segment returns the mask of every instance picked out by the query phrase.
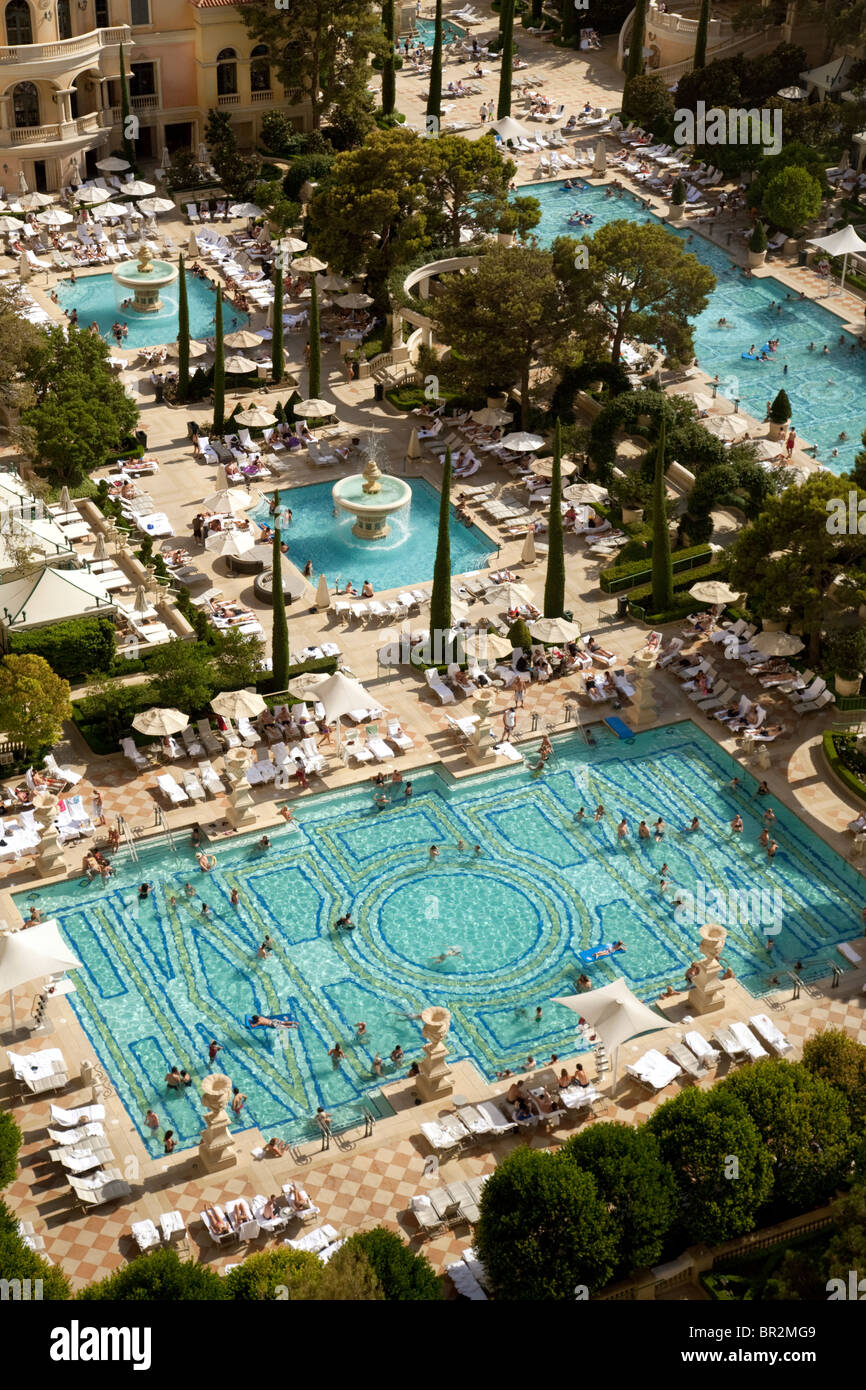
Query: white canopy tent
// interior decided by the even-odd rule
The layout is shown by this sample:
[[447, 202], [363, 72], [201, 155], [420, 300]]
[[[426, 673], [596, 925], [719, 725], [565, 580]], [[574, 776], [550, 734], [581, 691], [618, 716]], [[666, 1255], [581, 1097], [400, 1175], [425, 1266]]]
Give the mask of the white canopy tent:
[[853, 228], [849, 225], [825, 237], [809, 239], [809, 243], [824, 251], [830, 256], [843, 256], [843, 268], [839, 293], [843, 293], [848, 264], [848, 256], [853, 253], [857, 254], [866, 252], [866, 242], [857, 234]]
[[631, 1038], [653, 1031], [660, 1031], [669, 1026], [669, 1022], [637, 999], [622, 977], [609, 984], [583, 994], [555, 998], [553, 1002], [563, 1005], [585, 1019], [599, 1036], [608, 1052], [613, 1052], [611, 1095], [616, 1093], [619, 1047]]
[[368, 708], [371, 702], [368, 692], [358, 681], [346, 675], [342, 671], [338, 671], [315, 687], [315, 698], [323, 704], [327, 721], [336, 720], [337, 736], [336, 749], [339, 754], [341, 744], [341, 717], [353, 710]]
[[516, 120], [510, 116], [505, 116], [491, 123], [488, 129], [496, 132], [502, 141], [512, 141], [516, 142], [522, 139], [529, 139], [529, 132]]
[[0, 991], [8, 992], [13, 1032], [16, 1026], [14, 1003], [14, 990], [19, 986], [49, 975], [75, 968], [82, 968], [82, 964], [66, 945], [62, 938], [56, 921], [52, 919], [20, 931], [4, 935], [0, 941]]
[[101, 614], [109, 615], [115, 610], [115, 603], [96, 575], [80, 570], [61, 570], [50, 567], [28, 576], [0, 584], [0, 620], [9, 629], [22, 630], [80, 617]]

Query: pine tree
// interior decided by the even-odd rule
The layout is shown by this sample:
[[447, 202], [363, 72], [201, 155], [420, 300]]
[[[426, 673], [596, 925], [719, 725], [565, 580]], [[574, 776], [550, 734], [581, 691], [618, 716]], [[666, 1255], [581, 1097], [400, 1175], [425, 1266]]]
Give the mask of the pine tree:
[[442, 0], [436, 0], [434, 27], [434, 37], [426, 111], [428, 134], [438, 134], [441, 120], [442, 59], [443, 36], [442, 11]]
[[318, 287], [314, 275], [311, 280], [311, 295], [309, 317], [309, 345], [308, 392], [309, 398], [318, 398], [321, 394], [321, 344], [319, 320]]
[[436, 651], [436, 632], [446, 633], [451, 627], [451, 583], [450, 532], [450, 494], [452, 475], [451, 450], [447, 447], [442, 475], [437, 543], [430, 607], [430, 633], [431, 657]]
[[500, 81], [497, 110], [497, 121], [511, 115], [511, 107], [513, 72], [513, 46], [514, 0], [502, 0], [500, 12], [500, 50], [501, 60]]
[[382, 20], [388, 48], [388, 52], [384, 59], [382, 74], [381, 100], [383, 115], [390, 115], [394, 113], [396, 89], [395, 64], [395, 0], [384, 0], [382, 11]]
[[283, 692], [288, 688], [290, 658], [288, 628], [283, 590], [282, 574], [281, 532], [278, 525], [274, 528], [272, 568], [272, 682], [274, 691]]
[[213, 373], [213, 431], [215, 436], [221, 435], [224, 428], [225, 402], [225, 355], [223, 325], [222, 291], [218, 287], [216, 293], [215, 330], [215, 353]]
[[189, 324], [189, 314], [184, 257], [182, 253], [179, 258], [178, 336], [178, 373], [177, 400], [184, 403], [187, 399], [189, 390], [190, 337]]
[[708, 29], [710, 14], [710, 0], [702, 0], [696, 35], [693, 66], [695, 70], [705, 68], [707, 59], [707, 47]]
[[644, 56], [643, 51], [645, 44], [647, 0], [636, 0], [629, 46], [629, 51], [626, 69], [626, 90], [630, 79], [642, 75], [644, 68]]
[[123, 45], [119, 49], [120, 73], [121, 115], [122, 144], [125, 157], [134, 171], [136, 166], [134, 145], [129, 135], [130, 127], [130, 103], [128, 85], [124, 60]]
[[665, 463], [666, 423], [662, 416], [657, 456], [655, 464], [653, 510], [652, 595], [653, 612], [660, 613], [669, 610], [673, 602], [673, 576], [670, 541], [666, 506]]
[[272, 350], [272, 379], [274, 384], [279, 384], [284, 374], [283, 331], [283, 281], [282, 268], [278, 260], [275, 272], [275, 286], [273, 308]]
[[562, 514], [560, 502], [562, 494], [561, 453], [561, 422], [557, 419], [555, 428], [553, 466], [551, 485], [551, 497], [548, 530], [549, 545], [543, 605], [544, 616], [550, 618], [562, 617], [565, 600], [565, 568]]

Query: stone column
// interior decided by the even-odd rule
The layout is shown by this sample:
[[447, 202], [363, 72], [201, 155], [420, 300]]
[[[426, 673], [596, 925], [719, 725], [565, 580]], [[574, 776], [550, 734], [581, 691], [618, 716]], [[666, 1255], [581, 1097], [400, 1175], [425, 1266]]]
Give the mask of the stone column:
[[719, 959], [727, 934], [722, 926], [715, 924], [706, 924], [700, 930], [700, 947], [703, 957], [698, 963], [698, 970], [688, 994], [689, 1008], [694, 1015], [702, 1015], [722, 1010], [725, 1006], [726, 998], [725, 984], [719, 977], [720, 966]]
[[466, 752], [469, 761], [475, 764], [493, 757], [493, 742], [490, 736], [491, 731], [490, 718], [493, 697], [483, 688], [472, 702], [473, 712], [480, 716], [472, 732], [468, 737]]
[[238, 1164], [238, 1155], [233, 1138], [229, 1132], [230, 1119], [226, 1107], [233, 1091], [230, 1078], [222, 1074], [213, 1074], [203, 1079], [202, 1087], [202, 1099], [207, 1110], [206, 1127], [201, 1133], [199, 1148], [199, 1157], [204, 1170], [210, 1173]]
[[55, 824], [57, 811], [56, 804], [52, 798], [41, 794], [36, 803], [35, 818], [40, 830], [40, 842], [36, 856], [36, 869], [41, 879], [65, 874], [67, 869], [63, 850], [59, 840], [59, 835]]
[[423, 1032], [425, 1038], [424, 1055], [420, 1063], [420, 1071], [416, 1081], [416, 1092], [423, 1102], [440, 1099], [453, 1094], [452, 1074], [446, 1065], [447, 1050], [443, 1041], [450, 1026], [450, 1011], [440, 1007], [429, 1007], [422, 1012]]
[[636, 690], [628, 709], [623, 716], [635, 733], [655, 726], [658, 719], [658, 712], [655, 705], [653, 683], [650, 673], [654, 667], [656, 658], [651, 656], [646, 657], [636, 656], [633, 661]]
[[225, 817], [235, 829], [255, 824], [255, 803], [252, 797], [250, 786], [246, 779], [246, 772], [249, 765], [249, 754], [247, 749], [231, 749], [225, 760], [225, 769], [231, 785], [228, 810]]

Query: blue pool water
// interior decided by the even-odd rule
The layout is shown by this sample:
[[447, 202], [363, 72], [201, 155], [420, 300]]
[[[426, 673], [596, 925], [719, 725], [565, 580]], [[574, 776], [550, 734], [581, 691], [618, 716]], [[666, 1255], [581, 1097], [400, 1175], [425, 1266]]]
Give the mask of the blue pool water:
[[[423, 479], [407, 479], [413, 492], [409, 516], [401, 511], [390, 518], [391, 532], [385, 539], [373, 542], [357, 538], [352, 533], [353, 517], [341, 510], [336, 518], [333, 514], [332, 482], [282, 490], [282, 503], [293, 510], [293, 523], [282, 531], [289, 546], [289, 559], [301, 570], [310, 559], [316, 574], [326, 573], [330, 588], [342, 588], [350, 579], [358, 591], [368, 577], [377, 591], [432, 579], [438, 528], [440, 493]], [[457, 521], [452, 507], [451, 538], [451, 569], [457, 575], [485, 566], [496, 545], [477, 527], [467, 528]], [[260, 523], [270, 521], [266, 503], [254, 516]]]
[[[101, 335], [114, 345], [111, 330], [115, 321], [125, 321], [130, 329], [123, 345], [126, 349], [173, 343], [177, 340], [179, 280], [162, 291], [163, 309], [154, 314], [142, 314], [120, 309], [121, 301], [130, 294], [129, 290], [117, 284], [109, 273], [77, 278], [75, 285], [65, 278], [55, 286], [61, 306], [66, 311], [77, 308], [80, 327], [85, 327], [95, 320], [99, 326]], [[204, 339], [215, 334], [215, 293], [210, 284], [186, 272], [191, 337]], [[224, 300], [224, 327], [226, 334], [246, 327], [250, 321], [248, 316]]]
[[[415, 35], [416, 39], [424, 42], [431, 49], [435, 38], [435, 21], [418, 17], [415, 21]], [[442, 23], [443, 43], [448, 43], [466, 36], [466, 31], [445, 18]]]
[[[721, 378], [720, 392], [730, 399], [739, 398], [744, 410], [763, 421], [767, 403], [783, 386], [791, 401], [796, 434], [818, 447], [818, 458], [834, 473], [851, 468], [864, 424], [863, 397], [866, 386], [866, 352], [856, 347], [856, 339], [842, 330], [839, 317], [811, 301], [785, 301], [787, 287], [772, 277], [747, 279], [724, 252], [692, 229], [668, 228], [690, 242], [689, 249], [717, 276], [717, 287], [695, 325], [695, 354], [703, 371]], [[521, 186], [520, 193], [538, 197], [543, 215], [536, 234], [545, 246], [561, 235], [587, 236], [610, 221], [625, 218], [638, 222], [658, 221], [629, 193], [607, 199], [600, 188], [566, 192], [560, 182]], [[745, 361], [740, 356], [754, 344], [759, 348], [771, 337], [782, 340], [774, 359], [768, 363]], [[576, 209], [591, 212], [595, 221], [585, 230], [567, 225], [567, 217]], [[782, 314], [768, 310], [771, 301], [783, 304]], [[850, 436], [847, 442], [837, 441], [842, 429]], [[728, 327], [718, 327], [719, 318], [726, 318]], [[821, 352], [825, 343], [830, 349], [828, 356]], [[832, 458], [832, 448], [838, 448], [838, 457]]]
[[[144, 1141], [157, 1153], [159, 1144], [142, 1126], [150, 1105], [185, 1147], [196, 1143], [203, 1119], [198, 1094], [211, 1037], [223, 1044], [218, 1063], [249, 1098], [240, 1124], [294, 1138], [320, 1104], [343, 1117], [381, 1083], [371, 1069], [376, 1051], [394, 1076], [388, 1056], [399, 1041], [408, 1061], [420, 1055], [421, 1025], [411, 1016], [432, 1005], [446, 1006], [453, 1017], [448, 1043], [452, 1059], [470, 1059], [487, 1078], [527, 1057], [573, 1056], [584, 1047], [576, 1016], [551, 999], [574, 992], [576, 976], [585, 968], [597, 986], [622, 976], [642, 999], [653, 1001], [668, 982], [681, 988], [703, 921], [678, 921], [675, 894], [756, 889], [778, 894], [781, 927], [770, 958], [760, 918], [730, 922], [722, 959], [755, 995], [767, 988], [770, 974], [801, 961], [806, 979], [828, 974], [835, 943], [858, 931], [863, 884], [853, 869], [774, 800], [778, 856], [770, 863], [757, 841], [766, 800], [754, 796], [756, 783], [697, 726], [685, 721], [621, 743], [604, 729], [590, 748], [575, 735], [559, 740], [542, 781], [523, 769], [494, 772], [457, 785], [435, 771], [415, 774], [413, 798], [376, 811], [367, 786], [322, 795], [298, 805], [298, 830], [272, 831], [273, 846], [263, 854], [253, 840], [219, 843], [212, 874], [198, 872], [191, 849], [151, 851], [137, 865], [115, 855], [116, 876], [105, 885], [84, 880], [28, 890], [21, 897], [58, 917], [63, 935], [84, 964], [69, 1000]], [[616, 822], [623, 813], [635, 827], [663, 816], [669, 828], [662, 843], [617, 839]], [[249, 1032], [244, 1015], [288, 1011], [300, 1029]], [[173, 1064], [189, 1069], [195, 1085], [183, 1095], [167, 1095], [161, 1078]], [[620, 938], [627, 951], [584, 967], [577, 951]], [[575, 822], [576, 811], [602, 802], [608, 810], [603, 822]], [[260, 961], [255, 951], [267, 931], [275, 943], [272, 956]], [[147, 877], [154, 885], [151, 899], [139, 904], [135, 885]], [[738, 809], [746, 822], [742, 837], [732, 837], [728, 823]], [[327, 1053], [339, 1039], [346, 1061], [335, 1071]], [[338, 931], [333, 923], [349, 908], [357, 929]], [[674, 890], [662, 897], [658, 883], [664, 861]], [[725, 788], [735, 769], [746, 785], [734, 795]], [[189, 903], [183, 892], [188, 879], [200, 895]], [[700, 833], [681, 831], [698, 814]], [[210, 921], [200, 915], [202, 898], [214, 911]], [[368, 1035], [358, 1041], [354, 1026], [363, 1019]], [[430, 862], [430, 843], [440, 846], [440, 859]]]

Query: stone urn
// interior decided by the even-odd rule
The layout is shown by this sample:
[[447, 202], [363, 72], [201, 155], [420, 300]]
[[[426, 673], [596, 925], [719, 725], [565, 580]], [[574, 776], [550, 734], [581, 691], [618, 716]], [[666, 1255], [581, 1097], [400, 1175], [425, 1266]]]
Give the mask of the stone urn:
[[639, 524], [643, 522], [644, 512], [642, 508], [631, 508], [624, 506], [622, 508], [622, 519], [624, 524]]
[[863, 672], [850, 677], [845, 677], [837, 673], [834, 678], [835, 691], [837, 695], [845, 697], [859, 696], [863, 677]]
[[748, 263], [750, 268], [756, 268], [761, 266], [765, 263], [767, 252], [766, 250], [758, 251], [753, 251], [749, 248], [747, 252], [748, 258]]
[[416, 1093], [425, 1102], [451, 1095], [453, 1091], [451, 1073], [446, 1065], [447, 1051], [444, 1040], [450, 1026], [451, 1016], [449, 1009], [434, 1005], [422, 1011], [421, 1017], [423, 1034], [425, 1038], [424, 1053], [416, 1083]]
[[779, 441], [787, 435], [788, 423], [780, 424], [770, 420], [768, 423], [768, 438], [773, 441]]
[[685, 204], [678, 204], [670, 203], [668, 208], [667, 219], [669, 222], [677, 224], [683, 221], [685, 214]]

